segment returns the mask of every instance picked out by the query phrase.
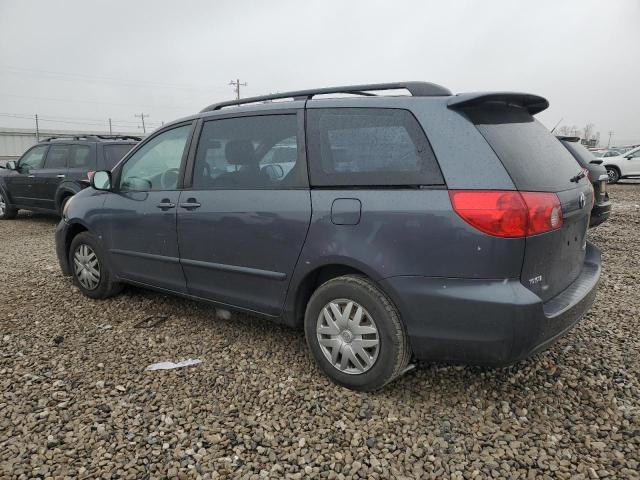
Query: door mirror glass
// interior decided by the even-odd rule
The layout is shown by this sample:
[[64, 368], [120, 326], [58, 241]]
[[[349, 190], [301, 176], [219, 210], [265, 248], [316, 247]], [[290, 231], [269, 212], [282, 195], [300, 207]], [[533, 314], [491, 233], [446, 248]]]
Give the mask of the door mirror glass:
[[111, 173], [108, 171], [98, 171], [93, 174], [91, 181], [91, 185], [94, 189], [102, 191], [109, 191], [111, 188]]
[[14, 161], [10, 161], [6, 163], [5, 168], [11, 170], [17, 170], [16, 162]]

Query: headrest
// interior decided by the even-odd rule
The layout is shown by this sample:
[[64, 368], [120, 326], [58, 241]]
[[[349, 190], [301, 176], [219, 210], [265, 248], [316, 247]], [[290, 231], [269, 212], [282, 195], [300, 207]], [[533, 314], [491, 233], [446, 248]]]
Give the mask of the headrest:
[[239, 139], [237, 140], [232, 140], [226, 143], [225, 148], [225, 154], [228, 164], [235, 165], [239, 165], [252, 166], [257, 164], [257, 161], [253, 144], [249, 139]]

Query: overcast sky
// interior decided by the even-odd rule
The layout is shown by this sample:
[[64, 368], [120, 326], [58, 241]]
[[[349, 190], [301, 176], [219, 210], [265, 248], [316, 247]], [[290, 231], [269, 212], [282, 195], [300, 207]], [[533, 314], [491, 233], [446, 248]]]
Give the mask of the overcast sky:
[[19, 117], [40, 114], [42, 128], [108, 129], [107, 118], [111, 117], [118, 131], [137, 131], [136, 113], [146, 113], [151, 127], [195, 112], [213, 102], [233, 98], [234, 92], [228, 81], [238, 78], [249, 85], [241, 89], [243, 97], [293, 89], [349, 84], [421, 79], [443, 84], [455, 92], [486, 90], [512, 90], [539, 94], [549, 99], [552, 107], [537, 117], [550, 128], [558, 121], [581, 128], [592, 122], [606, 144], [607, 131], [614, 131], [613, 143], [640, 142], [640, 0], [430, 1], [244, 1], [150, 1], [0, 0], [0, 126], [33, 127], [33, 120]]

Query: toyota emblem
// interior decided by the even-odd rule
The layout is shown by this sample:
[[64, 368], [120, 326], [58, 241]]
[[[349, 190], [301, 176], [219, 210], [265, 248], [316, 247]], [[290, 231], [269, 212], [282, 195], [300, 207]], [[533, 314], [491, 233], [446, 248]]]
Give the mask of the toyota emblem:
[[578, 205], [579, 203], [579, 208], [581, 209], [585, 206], [586, 202], [585, 196], [584, 193], [581, 193], [579, 198]]

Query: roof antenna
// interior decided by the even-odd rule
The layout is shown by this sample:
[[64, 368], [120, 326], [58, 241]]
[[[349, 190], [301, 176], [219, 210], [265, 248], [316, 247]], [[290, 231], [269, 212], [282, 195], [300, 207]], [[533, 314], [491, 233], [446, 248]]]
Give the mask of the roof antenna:
[[561, 118], [556, 124], [553, 128], [550, 133], [553, 133], [557, 127], [558, 127], [561, 122], [562, 122], [563, 118]]

